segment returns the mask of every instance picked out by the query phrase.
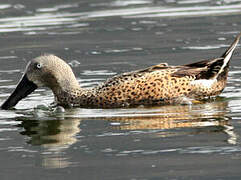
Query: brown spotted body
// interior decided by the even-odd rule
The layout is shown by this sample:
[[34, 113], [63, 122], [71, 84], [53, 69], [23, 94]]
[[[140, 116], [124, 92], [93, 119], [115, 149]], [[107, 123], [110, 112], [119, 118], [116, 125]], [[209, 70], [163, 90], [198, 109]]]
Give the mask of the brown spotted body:
[[[127, 73], [122, 74], [109, 79], [105, 82], [93, 88], [83, 89], [77, 89], [67, 93], [65, 95], [61, 94], [55, 94], [57, 98], [59, 104], [66, 105], [66, 103], [70, 104], [71, 106], [86, 107], [110, 108], [115, 107], [122, 107], [142, 105], [158, 105], [178, 103], [186, 103], [182, 102], [184, 98], [188, 98], [188, 100], [196, 99], [199, 100], [209, 97], [219, 95], [225, 87], [227, 78], [221, 81], [216, 82], [210, 87], [205, 87], [197, 85], [191, 83], [197, 79], [193, 76], [173, 77], [173, 75], [182, 67], [168, 66], [156, 70], [156, 69], [152, 72], [149, 71], [150, 68], [144, 70]], [[152, 68], [156, 66], [150, 67]]]
[[[107, 108], [128, 107], [140, 105], [146, 105], [181, 104], [190, 104], [194, 101], [212, 97], [220, 94], [226, 86], [227, 78], [229, 67], [229, 63], [234, 50], [237, 45], [241, 35], [240, 34], [222, 56], [216, 59], [200, 61], [195, 63], [178, 66], [168, 66], [168, 64], [164, 63], [141, 70], [121, 74], [113, 77], [98, 86], [91, 88], [81, 88], [74, 75], [70, 66], [61, 59], [53, 55], [44, 55], [31, 60], [27, 67], [24, 75], [15, 90], [2, 106], [2, 109], [8, 109], [16, 104], [20, 100], [36, 89], [37, 87], [44, 86], [49, 87], [54, 93], [56, 101], [59, 105], [90, 108]], [[25, 83], [29, 84], [26, 87]]]

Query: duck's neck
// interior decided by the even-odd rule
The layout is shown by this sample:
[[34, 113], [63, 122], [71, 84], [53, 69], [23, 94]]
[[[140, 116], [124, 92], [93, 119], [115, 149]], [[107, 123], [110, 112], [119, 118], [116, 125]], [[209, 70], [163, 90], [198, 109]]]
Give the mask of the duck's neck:
[[55, 96], [55, 100], [57, 104], [64, 106], [85, 106], [90, 104], [95, 97], [95, 93], [94, 89], [90, 88], [82, 88], [78, 85], [80, 84], [72, 84], [67, 87], [63, 88], [63, 87], [52, 90]]

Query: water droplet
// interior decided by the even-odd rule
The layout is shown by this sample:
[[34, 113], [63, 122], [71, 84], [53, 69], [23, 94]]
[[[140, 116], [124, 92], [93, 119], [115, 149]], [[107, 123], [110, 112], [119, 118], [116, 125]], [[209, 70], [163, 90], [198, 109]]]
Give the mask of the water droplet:
[[65, 111], [65, 110], [62, 106], [58, 106], [54, 109], [54, 113], [64, 113]]
[[68, 64], [72, 67], [78, 67], [81, 63], [80, 62], [76, 60], [73, 60]]
[[13, 6], [15, 9], [21, 9], [25, 8], [25, 6], [21, 4], [17, 4]]

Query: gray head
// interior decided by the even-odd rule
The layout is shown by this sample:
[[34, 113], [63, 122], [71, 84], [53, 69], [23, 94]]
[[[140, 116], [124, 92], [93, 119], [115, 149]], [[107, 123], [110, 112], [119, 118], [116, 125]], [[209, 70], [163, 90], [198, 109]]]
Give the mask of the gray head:
[[58, 91], [65, 91], [71, 88], [79, 88], [79, 85], [70, 66], [64, 61], [56, 56], [52, 55], [44, 55], [36, 58], [32, 60], [28, 63], [25, 71], [23, 76], [19, 82], [16, 88], [6, 101], [5, 101], [1, 107], [3, 109], [8, 109], [14, 106], [22, 99], [34, 91], [37, 87], [49, 87], [54, 93], [58, 93]]

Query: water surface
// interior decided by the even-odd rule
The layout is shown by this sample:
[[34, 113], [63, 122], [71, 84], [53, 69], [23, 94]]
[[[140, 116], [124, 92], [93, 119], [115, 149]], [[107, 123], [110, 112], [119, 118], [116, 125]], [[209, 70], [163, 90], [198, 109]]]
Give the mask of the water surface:
[[[2, 180], [19, 179], [106, 179], [148, 180], [167, 179], [240, 179], [241, 139], [241, 97], [240, 78], [241, 74], [240, 47], [237, 47], [232, 60], [227, 87], [217, 100], [190, 106], [179, 106], [144, 107], [125, 109], [86, 109], [82, 108], [68, 109], [63, 113], [45, 108], [54, 100], [50, 89], [39, 89], [18, 104], [15, 110], [5, 111], [0, 111], [0, 160], [0, 176]], [[102, 82], [107, 78], [120, 73], [143, 68], [163, 62], [176, 65], [217, 57], [221, 55], [240, 31], [241, 27], [240, 23], [241, 5], [239, 0], [212, 1], [208, 0], [167, 0], [163, 1], [147, 0], [123, 0], [57, 1], [20, 1], [11, 0], [6, 3], [0, 3], [0, 63], [0, 103], [2, 103], [15, 87], [23, 72], [26, 64], [31, 59], [44, 53], [52, 53], [62, 58], [72, 66], [78, 80], [82, 87], [90, 87]]]

